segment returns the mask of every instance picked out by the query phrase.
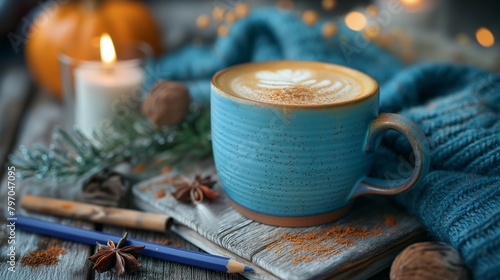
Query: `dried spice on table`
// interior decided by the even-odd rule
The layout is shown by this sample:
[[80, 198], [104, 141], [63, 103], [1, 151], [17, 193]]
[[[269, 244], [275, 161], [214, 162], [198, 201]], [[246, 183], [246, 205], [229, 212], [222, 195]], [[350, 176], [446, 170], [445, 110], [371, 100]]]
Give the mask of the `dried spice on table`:
[[150, 242], [152, 242], [163, 245], [171, 246], [176, 247], [181, 247], [181, 244], [178, 242], [174, 242], [169, 239], [165, 238], [166, 239], [157, 239]]
[[106, 246], [97, 242], [97, 247], [98, 251], [93, 255], [88, 258], [94, 265], [93, 268], [100, 273], [110, 270], [114, 267], [117, 275], [121, 275], [136, 271], [143, 266], [136, 260], [145, 246], [124, 246], [127, 238], [127, 234], [126, 232], [120, 241], [116, 244], [111, 240], [109, 240]]
[[202, 176], [197, 174], [192, 182], [186, 178], [172, 178], [172, 182], [170, 184], [176, 189], [171, 193], [178, 201], [186, 203], [194, 203], [203, 201], [205, 197], [209, 200], [218, 197], [218, 193], [212, 188], [216, 185], [216, 181], [212, 179], [211, 175]]
[[142, 191], [150, 191], [152, 189], [152, 185], [150, 184], [145, 184], [147, 185], [143, 185], [139, 186], [139, 189]]
[[167, 191], [163, 188], [156, 190], [154, 195], [155, 197], [155, 199], [161, 199], [167, 196]]
[[48, 247], [50, 248], [30, 252], [21, 259], [21, 264], [25, 266], [36, 267], [43, 265], [46, 266], [56, 265], [59, 261], [59, 256], [66, 254], [66, 250], [62, 248], [58, 247]]
[[[267, 251], [274, 251], [275, 255], [285, 253], [285, 258], [296, 264], [303, 262], [310, 262], [315, 259], [321, 258], [325, 258], [332, 254], [337, 254], [345, 250], [349, 247], [356, 245], [356, 241], [362, 238], [381, 235], [382, 227], [377, 227], [369, 228], [358, 226], [331, 226], [331, 227], [310, 231], [297, 232], [293, 233], [285, 232], [280, 233], [279, 241], [266, 247]], [[334, 238], [334, 242], [330, 241]]]
[[394, 227], [396, 224], [396, 219], [394, 215], [392, 214], [388, 214], [384, 216], [384, 224], [389, 227]]
[[108, 169], [103, 169], [103, 170], [93, 175], [83, 182], [82, 192], [76, 200], [80, 201], [108, 207], [121, 207], [125, 206], [130, 184], [121, 174]]

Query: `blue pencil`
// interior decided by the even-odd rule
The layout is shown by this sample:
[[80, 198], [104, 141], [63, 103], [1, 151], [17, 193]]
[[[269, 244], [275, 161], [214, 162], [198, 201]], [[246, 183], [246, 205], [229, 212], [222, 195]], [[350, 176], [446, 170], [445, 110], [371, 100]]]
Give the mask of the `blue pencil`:
[[[141, 253], [142, 255], [180, 263], [228, 273], [236, 273], [252, 271], [252, 268], [234, 260], [225, 257], [187, 250], [140, 240], [129, 238], [126, 245], [141, 246], [146, 246]], [[17, 228], [36, 233], [73, 241], [85, 244], [94, 245], [98, 242], [105, 245], [109, 239], [117, 243], [121, 238], [120, 236], [79, 228], [27, 217], [18, 215], [16, 220], [12, 219], [9, 221], [15, 221], [16, 227]]]

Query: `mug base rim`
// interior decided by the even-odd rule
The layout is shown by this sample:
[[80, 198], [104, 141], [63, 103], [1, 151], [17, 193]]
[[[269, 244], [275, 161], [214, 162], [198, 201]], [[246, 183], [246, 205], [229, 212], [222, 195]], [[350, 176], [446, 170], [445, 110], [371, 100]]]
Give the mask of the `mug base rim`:
[[231, 206], [238, 212], [244, 216], [254, 221], [273, 226], [290, 227], [306, 227], [315, 226], [332, 222], [341, 218], [347, 214], [350, 209], [352, 205], [351, 204], [330, 212], [321, 214], [302, 216], [278, 216], [265, 214], [251, 210], [235, 202], [231, 199], [229, 199]]

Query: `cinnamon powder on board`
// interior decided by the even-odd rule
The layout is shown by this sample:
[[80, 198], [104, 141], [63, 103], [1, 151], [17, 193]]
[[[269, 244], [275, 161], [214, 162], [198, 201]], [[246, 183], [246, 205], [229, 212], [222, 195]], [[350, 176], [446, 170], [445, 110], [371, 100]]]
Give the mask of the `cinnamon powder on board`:
[[155, 199], [159, 199], [164, 198], [167, 194], [166, 190], [162, 188], [163, 189], [160, 189], [156, 190], [155, 195]]
[[388, 214], [384, 216], [384, 224], [389, 227], [392, 227], [396, 225], [396, 221], [395, 216], [391, 214]]
[[[308, 232], [288, 233], [282, 233], [279, 242], [270, 245], [265, 248], [269, 251], [274, 250], [275, 254], [279, 254], [291, 247], [291, 249], [285, 253], [285, 258], [292, 258], [293, 263], [296, 264], [303, 262], [310, 262], [315, 259], [327, 257], [332, 254], [337, 254], [343, 251], [348, 247], [355, 245], [358, 239], [371, 236], [381, 236], [382, 227], [374, 227], [370, 229], [365, 227], [347, 226], [338, 227], [334, 226], [332, 227]], [[335, 244], [327, 242], [335, 238]]]
[[176, 247], [181, 247], [181, 244], [178, 242], [173, 242], [169, 239], [159, 239], [151, 241], [152, 242], [163, 245], [171, 246]]

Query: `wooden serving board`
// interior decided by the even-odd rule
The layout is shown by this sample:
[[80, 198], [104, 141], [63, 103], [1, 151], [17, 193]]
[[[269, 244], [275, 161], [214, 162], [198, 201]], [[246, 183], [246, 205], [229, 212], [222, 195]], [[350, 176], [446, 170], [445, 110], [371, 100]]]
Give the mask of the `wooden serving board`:
[[[177, 202], [169, 193], [173, 188], [164, 180], [170, 177], [183, 175], [193, 178], [194, 174], [215, 175], [215, 169], [211, 161], [199, 165], [167, 173], [135, 185], [133, 190], [136, 206], [145, 211], [167, 214], [173, 217], [177, 223], [172, 229], [179, 235], [207, 252], [227, 256], [238, 260], [254, 268], [253, 272], [241, 274], [250, 279], [316, 279], [333, 278], [366, 279], [390, 265], [395, 256], [409, 244], [423, 239], [424, 233], [422, 225], [402, 208], [385, 197], [364, 197], [357, 199], [348, 215], [338, 221], [324, 225], [304, 228], [285, 228], [266, 225], [247, 219], [233, 209], [220, 186], [214, 188], [221, 193], [218, 198], [196, 205]], [[165, 196], [157, 195], [167, 191]]]

